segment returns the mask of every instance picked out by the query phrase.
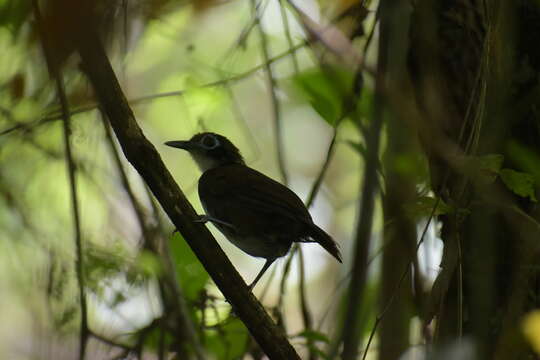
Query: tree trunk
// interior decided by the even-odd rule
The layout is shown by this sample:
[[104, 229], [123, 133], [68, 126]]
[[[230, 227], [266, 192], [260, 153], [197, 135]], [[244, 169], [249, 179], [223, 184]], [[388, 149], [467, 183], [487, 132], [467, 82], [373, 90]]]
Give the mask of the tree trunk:
[[467, 335], [475, 342], [478, 358], [520, 359], [528, 357], [529, 351], [522, 337], [519, 324], [526, 311], [536, 305], [539, 293], [535, 286], [537, 267], [533, 266], [539, 255], [539, 215], [535, 202], [503, 180], [503, 174], [509, 174], [511, 170], [534, 175], [539, 185], [538, 166], [540, 138], [538, 113], [540, 56], [540, 11], [538, 2], [524, 1], [509, 1], [443, 0], [432, 1], [420, 0], [413, 11], [409, 67], [421, 116], [419, 134], [429, 161], [432, 190], [443, 200], [454, 207], [453, 212], [440, 217], [443, 227], [441, 236], [446, 246], [441, 271], [434, 285], [425, 316], [427, 321], [437, 316], [436, 345]]

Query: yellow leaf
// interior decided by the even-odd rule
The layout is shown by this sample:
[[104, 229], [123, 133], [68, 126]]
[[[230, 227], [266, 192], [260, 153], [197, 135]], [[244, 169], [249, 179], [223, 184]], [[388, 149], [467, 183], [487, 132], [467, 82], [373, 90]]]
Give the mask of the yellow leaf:
[[525, 336], [537, 354], [540, 354], [540, 310], [535, 310], [526, 315], [522, 323], [522, 330]]

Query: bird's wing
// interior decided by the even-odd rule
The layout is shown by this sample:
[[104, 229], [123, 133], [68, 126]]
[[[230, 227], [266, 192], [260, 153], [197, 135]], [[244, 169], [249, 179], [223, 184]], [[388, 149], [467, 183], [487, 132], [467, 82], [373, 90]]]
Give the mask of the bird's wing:
[[258, 214], [265, 213], [271, 216], [277, 216], [292, 219], [297, 221], [311, 223], [311, 217], [300, 198], [287, 187], [259, 172], [246, 166], [234, 164], [213, 169], [205, 172], [199, 181], [199, 192], [202, 201], [211, 206], [211, 202], [229, 203], [230, 207], [242, 211], [250, 211]]
[[203, 203], [212, 216], [231, 225], [237, 234], [243, 233], [243, 235], [263, 234], [278, 241], [282, 239], [297, 241], [310, 239], [318, 243], [341, 262], [341, 256], [337, 245], [330, 236], [314, 224], [308, 211], [299, 197], [288, 188], [257, 171], [242, 165], [228, 165], [206, 171], [199, 181], [199, 194]]

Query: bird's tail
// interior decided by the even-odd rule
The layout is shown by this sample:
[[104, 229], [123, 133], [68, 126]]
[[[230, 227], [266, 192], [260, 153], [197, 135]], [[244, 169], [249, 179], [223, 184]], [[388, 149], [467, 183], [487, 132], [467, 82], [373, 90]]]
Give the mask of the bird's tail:
[[332, 238], [332, 237], [323, 230], [316, 225], [312, 223], [308, 225], [308, 236], [318, 243], [341, 263], [342, 259], [341, 254], [339, 250], [338, 245]]

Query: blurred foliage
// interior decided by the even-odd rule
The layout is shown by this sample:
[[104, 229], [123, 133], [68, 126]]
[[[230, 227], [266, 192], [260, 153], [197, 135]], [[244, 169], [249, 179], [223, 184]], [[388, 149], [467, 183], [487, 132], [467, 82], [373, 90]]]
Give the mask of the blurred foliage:
[[193, 301], [197, 300], [201, 292], [204, 288], [209, 279], [208, 274], [200, 263], [191, 249], [183, 239], [180, 234], [176, 233], [171, 239], [170, 246], [173, 258], [176, 265], [176, 269], [180, 282], [184, 285], [182, 286], [186, 299], [189, 301]]
[[245, 350], [245, 346], [248, 336], [246, 328], [239, 319], [231, 319], [230, 321], [226, 321], [224, 325], [216, 325], [214, 330], [208, 330], [207, 338], [206, 342], [207, 348], [218, 359], [236, 359], [243, 356]]
[[536, 184], [540, 184], [540, 167], [537, 165], [540, 164], [540, 156], [532, 149], [524, 146], [514, 141], [509, 141], [507, 147], [510, 159], [517, 164], [519, 170], [531, 174], [534, 178]]
[[522, 325], [522, 331], [526, 338], [530, 343], [536, 353], [540, 355], [540, 310], [536, 310], [529, 313], [523, 318]]
[[528, 198], [532, 201], [537, 202], [535, 191], [535, 183], [534, 178], [531, 174], [520, 172], [510, 169], [502, 169], [500, 172], [501, 179], [506, 186], [513, 192], [518, 195], [522, 197]]
[[351, 141], [346, 142], [356, 151], [361, 155], [364, 157], [366, 156], [366, 150], [363, 144], [359, 142]]
[[444, 202], [443, 200], [432, 197], [426, 196], [421, 196], [416, 199], [415, 203], [409, 204], [404, 204], [404, 208], [405, 210], [411, 218], [416, 219], [428, 218], [433, 215], [434, 216], [442, 215], [451, 213], [455, 211], [455, 209]]
[[[194, 205], [201, 209], [194, 186], [200, 173], [187, 155], [158, 145], [167, 140], [188, 138], [195, 132], [207, 129], [225, 134], [237, 144], [250, 164], [276, 178], [275, 149], [267, 84], [261, 81], [263, 62], [249, 4], [237, 1], [98, 1], [85, 4], [62, 0], [39, 1], [57, 61], [61, 64], [72, 117], [71, 145], [75, 156], [83, 238], [84, 285], [87, 291], [90, 330], [112, 342], [118, 341], [135, 353], [142, 348], [155, 352], [175, 350], [179, 340], [169, 313], [164, 313], [162, 288], [169, 277], [167, 261], [149, 249], [105, 138], [100, 113], [75, 55], [74, 30], [82, 22], [98, 24], [123, 88], [146, 135], [156, 146]], [[28, 338], [35, 327], [49, 330], [32, 335], [36, 341], [46, 341], [50, 348], [66, 348], [66, 341], [76, 341], [81, 311], [75, 272], [73, 225], [59, 106], [53, 83], [49, 80], [30, 1], [7, 0], [0, 2], [0, 114], [0, 288], [6, 295], [1, 301], [4, 326], [0, 327], [0, 358], [13, 351], [11, 337], [4, 334], [12, 323], [20, 324], [13, 333]], [[291, 8], [285, 11], [296, 51], [290, 52], [278, 3], [262, 3], [265, 25], [282, 108], [286, 144], [294, 144], [300, 133], [307, 139], [303, 152], [292, 146], [285, 152], [297, 192], [307, 193], [319, 170], [327, 148], [323, 145], [344, 113], [344, 97], [351, 95], [353, 72], [340, 64], [322, 66], [305, 43], [305, 35]], [[171, 260], [192, 322], [206, 352], [215, 359], [237, 359], [247, 352], [258, 352], [245, 328], [230, 309], [185, 241], [165, 222], [157, 231], [169, 241]], [[363, 146], [358, 131], [347, 125], [348, 130], [342, 133], [313, 212], [318, 221], [342, 234], [349, 233], [355, 209], [346, 204], [357, 195], [358, 169], [349, 165], [351, 153], [346, 142]], [[285, 295], [286, 326], [293, 342], [301, 338], [300, 353], [315, 352], [324, 358], [331, 328], [338, 321], [331, 314], [321, 330], [305, 329], [293, 314], [298, 309], [295, 289]], [[309, 305], [321, 306], [328, 293], [319, 284], [337, 281], [337, 268], [316, 250], [308, 261], [307, 283], [320, 294]], [[121, 158], [127, 179], [150, 227], [165, 216], [152, 208], [146, 189], [129, 164]], [[225, 241], [221, 243], [246, 280], [250, 278], [257, 264]], [[92, 340], [87, 358], [106, 358]], [[363, 121], [368, 121], [370, 101], [361, 97]], [[273, 306], [279, 291], [271, 286], [266, 306]], [[293, 271], [287, 288], [294, 289], [299, 275]], [[294, 55], [301, 71], [296, 73], [290, 63]], [[328, 212], [332, 207], [339, 208], [339, 217]], [[338, 304], [331, 302], [329, 312], [333, 315]]]
[[31, 1], [13, 1], [5, 0], [0, 3], [0, 27], [4, 27], [12, 31], [15, 37], [17, 36], [19, 31], [25, 22], [28, 18], [31, 12]]
[[478, 180], [482, 182], [488, 183], [492, 183], [496, 179], [498, 174], [499, 174], [504, 161], [504, 156], [499, 154], [486, 154], [488, 155], [476, 156], [466, 156], [463, 166], [463, 172], [468, 174], [473, 179]]
[[339, 121], [346, 115], [345, 102], [351, 95], [353, 82], [355, 74], [348, 69], [336, 67], [324, 66], [306, 70], [294, 76], [293, 81], [294, 85], [298, 88], [307, 101], [317, 112], [320, 116], [332, 126], [337, 126]]
[[[277, 179], [280, 175], [276, 161], [276, 120], [283, 127], [283, 151], [292, 189], [304, 199], [320, 177], [322, 185], [311, 210], [315, 222], [329, 231], [341, 246], [345, 264], [340, 267], [314, 246], [305, 246], [307, 309], [299, 304], [299, 270], [293, 261], [284, 295], [279, 290], [284, 261], [276, 265], [275, 275], [266, 292], [267, 276], [254, 291], [268, 309], [283, 303], [284, 330], [303, 358], [328, 359], [337, 346], [347, 298], [346, 285], [353, 259], [359, 191], [375, 99], [374, 72], [379, 34], [375, 29], [377, 1], [325, 0], [289, 3], [275, 0], [257, 2], [270, 56], [264, 58], [255, 18], [248, 1], [187, 0], [86, 1], [89, 10], [70, 0], [39, 1], [62, 68], [72, 119], [71, 143], [76, 163], [83, 242], [84, 285], [88, 293], [90, 330], [108, 341], [91, 341], [88, 359], [112, 358], [112, 349], [132, 354], [145, 350], [153, 355], [176, 351], [180, 341], [176, 325], [178, 313], [166, 308], [169, 281], [176, 279], [198, 339], [210, 359], [256, 358], [260, 351], [180, 234], [175, 233], [137, 174], [119, 151], [122, 165], [146, 226], [159, 234], [147, 240], [104, 135], [101, 114], [77, 58], [74, 31], [82, 21], [97, 24], [116, 72], [137, 120], [199, 213], [204, 212], [197, 196], [196, 183], [200, 173], [187, 154], [162, 146], [164, 141], [190, 138], [196, 132], [209, 130], [224, 134], [240, 148], [248, 164]], [[77, 340], [80, 312], [75, 272], [75, 251], [72, 214], [58, 99], [44, 61], [30, 1], [0, 0], [0, 239], [0, 317], [0, 358], [27, 359], [40, 357], [19, 344], [21, 338], [73, 354], [71, 343]], [[534, 209], [540, 184], [540, 158], [533, 142], [527, 144], [507, 138], [503, 149], [467, 154], [455, 170], [481, 185], [504, 184], [508, 193]], [[413, 200], [400, 202], [398, 208], [420, 228], [430, 216], [457, 214], [460, 219], [470, 215], [471, 209], [437, 197], [430, 183], [432, 159], [423, 152], [414, 137], [411, 147], [394, 155], [386, 170], [378, 166], [381, 197], [385, 196], [388, 174], [401, 176], [414, 182]], [[383, 244], [383, 231], [391, 219], [383, 219], [378, 196], [367, 268], [368, 277], [359, 317], [361, 337], [367, 341], [381, 307], [380, 254], [393, 244]], [[391, 285], [414, 289], [419, 310], [441, 264], [440, 224], [435, 218], [420, 249], [414, 284]], [[251, 279], [261, 263], [239, 251], [208, 225], [245, 280]], [[539, 317], [535, 311], [524, 319], [522, 331], [539, 353]], [[406, 96], [388, 104], [400, 110], [383, 116], [413, 117]], [[159, 253], [151, 240], [168, 242], [171, 260]], [[427, 326], [409, 338], [411, 345], [429, 339]], [[341, 57], [362, 58], [363, 72], [347, 64]], [[276, 112], [269, 98], [270, 85], [275, 88], [280, 107]], [[519, 106], [522, 113], [538, 93], [537, 87]], [[385, 127], [381, 141], [381, 155], [392, 138]], [[269, 62], [276, 78], [267, 81], [264, 61]], [[342, 53], [331, 47], [331, 41], [345, 42]], [[313, 317], [313, 326], [305, 326], [305, 311]], [[373, 44], [366, 48], [367, 35], [373, 30]], [[415, 322], [423, 315], [415, 310]], [[379, 96], [396, 96], [390, 92]]]
[[294, 339], [298, 338], [302, 338], [306, 340], [304, 346], [308, 348], [309, 351], [314, 353], [319, 356], [323, 359], [330, 359], [330, 357], [323, 349], [330, 344], [330, 340], [327, 335], [321, 332], [313, 330], [305, 330], [290, 338]]

